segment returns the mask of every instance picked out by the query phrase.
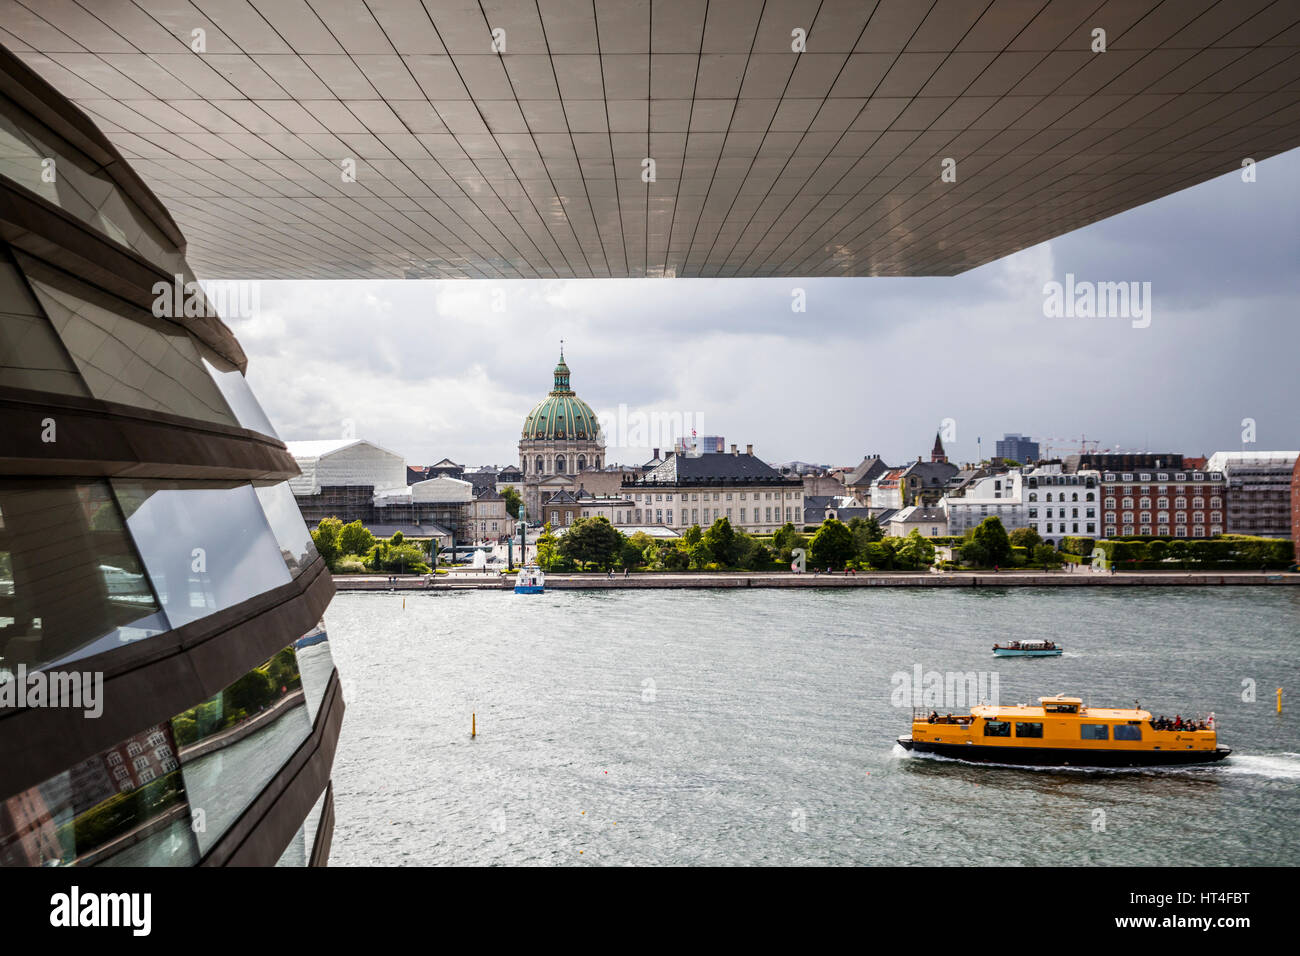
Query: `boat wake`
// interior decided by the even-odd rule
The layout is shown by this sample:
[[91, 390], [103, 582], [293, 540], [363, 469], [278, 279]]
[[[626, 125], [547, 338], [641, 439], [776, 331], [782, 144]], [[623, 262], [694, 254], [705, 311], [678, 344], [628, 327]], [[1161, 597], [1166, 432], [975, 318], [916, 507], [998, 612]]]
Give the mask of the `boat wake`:
[[[1231, 763], [1238, 758], [1234, 755], [1223, 762], [1185, 765], [1118, 767], [1016, 764], [988, 761], [970, 761], [938, 754], [908, 751], [896, 743], [889, 756], [908, 759], [957, 764], [966, 767], [990, 768], [1043, 773], [1109, 776], [1118, 775], [1153, 775], [1198, 774], [1231, 769]], [[1300, 774], [1300, 761], [1295, 765], [1296, 773]], [[1298, 762], [1300, 755], [1295, 755]]]
[[1300, 780], [1300, 753], [1282, 752], [1273, 754], [1243, 754], [1235, 753], [1224, 762], [1223, 768], [1226, 772], [1293, 780]]

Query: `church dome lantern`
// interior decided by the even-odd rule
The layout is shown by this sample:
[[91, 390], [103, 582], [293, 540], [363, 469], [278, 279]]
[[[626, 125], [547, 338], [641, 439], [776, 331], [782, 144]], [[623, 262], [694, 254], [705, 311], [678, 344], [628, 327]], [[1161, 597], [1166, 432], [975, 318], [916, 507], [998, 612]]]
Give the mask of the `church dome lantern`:
[[554, 441], [561, 440], [600, 441], [600, 430], [598, 420], [592, 409], [575, 394], [570, 385], [570, 370], [561, 351], [560, 359], [554, 370], [553, 388], [546, 398], [536, 405], [525, 419], [521, 436], [524, 441]]

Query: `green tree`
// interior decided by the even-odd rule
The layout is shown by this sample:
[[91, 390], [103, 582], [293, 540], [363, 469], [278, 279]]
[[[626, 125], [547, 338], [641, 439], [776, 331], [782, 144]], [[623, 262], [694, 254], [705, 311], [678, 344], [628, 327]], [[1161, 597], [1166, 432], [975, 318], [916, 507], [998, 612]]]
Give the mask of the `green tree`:
[[958, 549], [961, 561], [969, 565], [980, 567], [988, 566], [992, 563], [989, 558], [987, 549], [980, 543], [972, 538], [966, 538]]
[[907, 537], [899, 545], [895, 553], [898, 561], [908, 567], [914, 569], [930, 565], [934, 560], [935, 549], [932, 543], [926, 538], [921, 535], [918, 529], [913, 529]]
[[737, 566], [747, 570], [769, 570], [773, 562], [773, 553], [767, 546], [759, 542], [750, 536], [744, 535], [744, 550], [737, 560]]
[[618, 565], [629, 570], [645, 565], [644, 551], [629, 539], [624, 541], [619, 553]]
[[593, 564], [605, 571], [611, 568], [622, 547], [624, 538], [603, 515], [586, 518], [580, 518], [571, 525], [559, 543], [559, 554], [581, 565]]
[[1038, 546], [1044, 541], [1035, 528], [1027, 526], [1012, 530], [1008, 535], [1009, 544], [1013, 546], [1026, 548], [1029, 553], [1033, 554]]
[[557, 539], [553, 533], [551, 523], [547, 522], [544, 526], [542, 534], [536, 540], [536, 563], [544, 570], [551, 570], [557, 566], [560, 560], [561, 556], [558, 550]]
[[987, 516], [973, 531], [973, 541], [984, 549], [986, 556], [985, 563], [1000, 566], [1008, 565], [1011, 554], [1011, 545], [1006, 531], [998, 516]]
[[272, 702], [278, 695], [278, 688], [267, 673], [260, 669], [253, 669], [240, 678], [223, 692], [225, 708], [228, 714], [234, 711], [242, 711], [248, 714], [256, 713], [262, 707]]
[[702, 539], [702, 532], [698, 524], [694, 524], [683, 533], [682, 539], [686, 545], [691, 546], [699, 544]]
[[501, 489], [501, 495], [505, 500], [507, 513], [513, 520], [517, 521], [519, 517], [519, 511], [522, 503], [522, 499], [518, 491], [512, 486], [507, 485]]
[[849, 521], [848, 526], [853, 537], [855, 557], [859, 560], [867, 560], [867, 545], [881, 541], [885, 536], [875, 516], [870, 516], [866, 519], [855, 517]]
[[702, 541], [709, 550], [714, 561], [725, 567], [734, 567], [736, 560], [737, 536], [728, 518], [724, 516], [715, 520], [708, 530], [704, 532]]
[[666, 570], [674, 571], [687, 570], [690, 564], [690, 555], [680, 547], [676, 541], [662, 541], [657, 543], [658, 555], [657, 562], [659, 566]]
[[1034, 562], [1045, 568], [1061, 565], [1062, 561], [1057, 551], [1050, 545], [1043, 543], [1034, 547], [1032, 553]]
[[853, 536], [848, 527], [837, 519], [826, 519], [812, 538], [809, 547], [809, 556], [814, 566], [830, 568], [841, 567], [854, 556], [854, 543]]
[[877, 542], [870, 542], [865, 545], [859, 560], [865, 561], [871, 568], [879, 570], [892, 570], [895, 566], [895, 549], [899, 539], [893, 538], [886, 538]]
[[374, 535], [362, 525], [359, 519], [341, 527], [338, 537], [338, 544], [341, 555], [364, 555], [368, 553], [375, 543]]
[[341, 553], [339, 540], [343, 523], [338, 517], [327, 517], [320, 521], [317, 528], [310, 532], [318, 552], [326, 562], [332, 569]]

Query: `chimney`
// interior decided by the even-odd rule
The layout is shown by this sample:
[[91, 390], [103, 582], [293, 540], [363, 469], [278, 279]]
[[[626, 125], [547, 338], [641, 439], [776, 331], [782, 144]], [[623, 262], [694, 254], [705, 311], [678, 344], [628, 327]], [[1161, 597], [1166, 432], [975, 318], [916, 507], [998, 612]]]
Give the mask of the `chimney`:
[[752, 456], [753, 452], [753, 444], [747, 444], [746, 449], [746, 454]]
[[657, 459], [661, 456], [659, 454], [660, 450], [657, 446], [653, 450], [653, 454], [652, 459]]
[[731, 446], [731, 452], [734, 456], [738, 455], [737, 445], [733, 443]]

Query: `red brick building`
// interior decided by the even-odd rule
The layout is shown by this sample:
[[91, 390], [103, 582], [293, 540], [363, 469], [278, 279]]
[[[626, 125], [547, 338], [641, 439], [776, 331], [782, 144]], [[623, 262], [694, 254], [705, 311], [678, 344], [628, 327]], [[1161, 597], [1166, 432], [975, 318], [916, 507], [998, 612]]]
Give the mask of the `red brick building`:
[[1223, 473], [1193, 469], [1170, 469], [1145, 468], [1130, 472], [1103, 471], [1101, 478], [1101, 536], [1107, 538], [1128, 535], [1156, 535], [1180, 538], [1204, 538], [1225, 532], [1225, 504], [1226, 482]]

